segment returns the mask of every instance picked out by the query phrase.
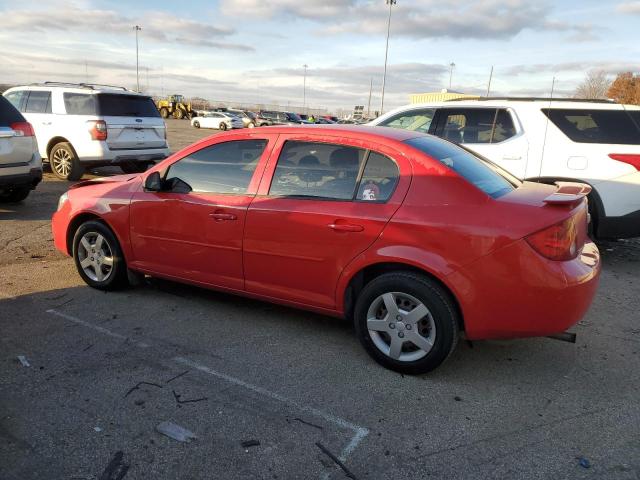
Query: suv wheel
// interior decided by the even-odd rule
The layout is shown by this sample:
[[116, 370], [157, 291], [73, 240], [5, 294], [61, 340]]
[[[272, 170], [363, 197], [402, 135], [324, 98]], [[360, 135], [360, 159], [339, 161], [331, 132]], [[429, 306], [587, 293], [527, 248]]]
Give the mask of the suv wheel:
[[84, 170], [77, 156], [70, 143], [63, 142], [55, 145], [51, 151], [49, 157], [50, 166], [54, 174], [59, 178], [66, 180], [74, 181], [78, 180], [82, 177]]
[[127, 269], [120, 245], [111, 230], [104, 224], [98, 221], [89, 221], [82, 224], [75, 233], [73, 241], [73, 257], [78, 271], [83, 280], [91, 287], [103, 290], [113, 290], [127, 286]]
[[0, 202], [16, 203], [22, 201], [27, 198], [30, 193], [31, 188], [27, 187], [19, 187], [21, 188], [16, 188], [9, 191], [5, 193], [0, 193]]
[[359, 296], [355, 308], [355, 327], [358, 338], [371, 357], [384, 367], [403, 373], [412, 374], [421, 374], [431, 371], [443, 363], [455, 348], [458, 338], [458, 317], [455, 306], [447, 293], [437, 284], [425, 276], [408, 272], [395, 272], [381, 275], [367, 284]]

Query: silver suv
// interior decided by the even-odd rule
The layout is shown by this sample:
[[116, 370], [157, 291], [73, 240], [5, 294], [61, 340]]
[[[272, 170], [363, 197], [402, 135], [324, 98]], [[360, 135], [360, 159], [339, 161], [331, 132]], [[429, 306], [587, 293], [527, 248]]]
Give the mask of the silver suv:
[[18, 111], [4, 98], [0, 95], [0, 202], [18, 202], [24, 200], [42, 179], [42, 165], [32, 127]]
[[53, 173], [61, 179], [79, 180], [87, 167], [110, 165], [119, 165], [125, 173], [134, 173], [143, 171], [151, 164], [168, 156], [169, 150], [166, 138], [166, 127], [152, 99], [148, 96], [119, 87], [91, 84], [75, 84], [52, 82], [10, 88], [3, 94], [26, 118], [33, 126], [38, 143], [41, 158], [50, 163]]

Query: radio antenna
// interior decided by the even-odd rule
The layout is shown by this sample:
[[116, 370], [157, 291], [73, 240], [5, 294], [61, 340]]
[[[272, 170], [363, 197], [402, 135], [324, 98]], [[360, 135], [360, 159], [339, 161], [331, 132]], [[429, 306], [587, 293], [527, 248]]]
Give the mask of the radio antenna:
[[543, 141], [540, 163], [538, 179], [538, 183], [540, 183], [543, 162], [544, 160], [546, 141], [548, 128], [550, 120], [550, 116], [551, 104], [553, 100], [554, 91], [556, 79], [554, 75], [552, 82], [551, 91], [549, 101], [549, 105], [546, 114], [547, 118], [545, 126]]

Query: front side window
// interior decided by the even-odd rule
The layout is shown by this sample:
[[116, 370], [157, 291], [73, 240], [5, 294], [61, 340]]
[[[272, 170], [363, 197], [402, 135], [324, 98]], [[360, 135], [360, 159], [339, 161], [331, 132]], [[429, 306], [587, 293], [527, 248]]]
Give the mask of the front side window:
[[288, 196], [306, 198], [345, 200], [353, 199], [361, 166], [365, 156], [366, 151], [362, 149], [340, 145], [310, 142], [288, 141], [282, 148], [270, 188], [269, 194], [275, 196]]
[[543, 113], [571, 140], [578, 143], [615, 144], [640, 145], [640, 115], [638, 111], [591, 109], [543, 109]]
[[435, 109], [420, 109], [398, 114], [380, 123], [380, 126], [402, 129], [424, 133], [428, 133], [430, 127], [435, 113]]
[[204, 193], [241, 194], [246, 193], [260, 158], [267, 144], [267, 140], [260, 139], [226, 142], [206, 147], [183, 158], [170, 166], [165, 178], [168, 183], [178, 178], [190, 187], [192, 192]]
[[94, 95], [90, 94], [64, 92], [63, 95], [66, 113], [70, 115], [97, 115], [97, 108]]
[[453, 144], [434, 137], [418, 137], [404, 141], [409, 145], [425, 153], [432, 158], [442, 163], [491, 197], [497, 198], [512, 191], [521, 182], [494, 164], [473, 154], [467, 150]]
[[51, 92], [47, 91], [31, 91], [28, 96], [25, 108], [25, 113], [51, 113]]

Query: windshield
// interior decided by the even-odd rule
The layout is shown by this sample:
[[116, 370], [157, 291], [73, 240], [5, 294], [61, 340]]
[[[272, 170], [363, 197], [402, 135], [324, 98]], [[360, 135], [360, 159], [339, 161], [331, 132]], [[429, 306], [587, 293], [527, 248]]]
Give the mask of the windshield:
[[518, 179], [488, 160], [466, 149], [444, 140], [434, 137], [425, 136], [406, 140], [405, 143], [423, 152], [442, 163], [463, 177], [475, 186], [493, 198], [497, 198], [510, 192], [517, 188], [521, 183]]
[[289, 112], [286, 112], [287, 119], [293, 122], [301, 122], [302, 120], [297, 114]]

